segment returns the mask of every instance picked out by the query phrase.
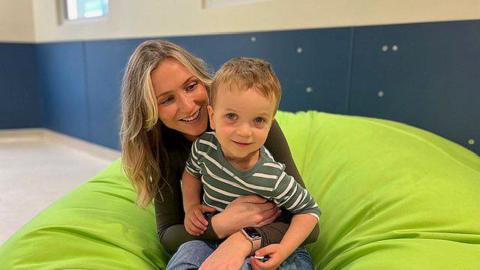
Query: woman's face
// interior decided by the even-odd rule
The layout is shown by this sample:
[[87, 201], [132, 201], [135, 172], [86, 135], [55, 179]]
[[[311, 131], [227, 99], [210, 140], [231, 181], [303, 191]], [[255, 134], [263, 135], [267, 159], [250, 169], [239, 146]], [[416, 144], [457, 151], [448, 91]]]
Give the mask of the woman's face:
[[151, 72], [151, 78], [157, 102], [159, 120], [168, 127], [184, 134], [186, 138], [192, 141], [206, 131], [208, 122], [208, 116], [206, 107], [208, 102], [208, 95], [205, 85], [182, 64], [174, 58], [167, 58]]

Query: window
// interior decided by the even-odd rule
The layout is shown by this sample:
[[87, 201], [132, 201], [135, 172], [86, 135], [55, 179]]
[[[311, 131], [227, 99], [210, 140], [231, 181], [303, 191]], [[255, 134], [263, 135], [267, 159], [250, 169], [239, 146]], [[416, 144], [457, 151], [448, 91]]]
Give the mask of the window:
[[64, 5], [65, 17], [64, 15], [65, 20], [70, 21], [86, 19], [102, 17], [106, 16], [108, 12], [108, 0], [64, 0]]

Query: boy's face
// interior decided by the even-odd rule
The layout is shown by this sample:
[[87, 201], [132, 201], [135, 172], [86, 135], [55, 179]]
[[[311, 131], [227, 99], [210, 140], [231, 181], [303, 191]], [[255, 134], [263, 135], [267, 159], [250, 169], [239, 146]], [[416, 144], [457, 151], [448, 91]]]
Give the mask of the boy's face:
[[214, 107], [208, 106], [211, 127], [215, 130], [216, 134], [225, 156], [229, 158], [238, 159], [242, 159], [247, 158], [257, 151], [265, 142], [274, 118], [275, 102], [273, 98], [267, 98], [255, 89], [241, 90], [234, 89], [230, 90], [224, 90], [220, 89], [216, 97]]

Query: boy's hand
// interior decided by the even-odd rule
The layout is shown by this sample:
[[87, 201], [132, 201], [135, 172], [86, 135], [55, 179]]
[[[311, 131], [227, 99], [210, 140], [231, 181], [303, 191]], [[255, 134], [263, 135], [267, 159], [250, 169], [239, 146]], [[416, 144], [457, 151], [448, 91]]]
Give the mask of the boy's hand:
[[[281, 244], [271, 244], [263, 248], [259, 249], [255, 252], [255, 255], [250, 257], [250, 261], [251, 265], [254, 270], [264, 270], [277, 269], [280, 265], [289, 255], [287, 251], [283, 248]], [[259, 259], [255, 258], [255, 256], [261, 256], [267, 256], [268, 254], [269, 258], [267, 261], [263, 262]]]
[[204, 213], [213, 213], [217, 211], [213, 208], [202, 204], [198, 204], [192, 206], [186, 211], [184, 221], [184, 225], [187, 232], [192, 235], [198, 236], [204, 233], [208, 226], [208, 222], [204, 216]]

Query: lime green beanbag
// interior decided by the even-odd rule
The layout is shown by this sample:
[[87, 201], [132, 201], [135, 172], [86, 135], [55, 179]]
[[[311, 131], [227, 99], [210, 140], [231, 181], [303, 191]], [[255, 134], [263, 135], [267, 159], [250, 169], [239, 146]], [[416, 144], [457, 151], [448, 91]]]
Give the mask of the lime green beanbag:
[[[320, 239], [308, 247], [317, 269], [470, 269], [480, 269], [480, 201], [480, 157], [453, 143], [427, 132], [394, 122], [362, 117], [343, 116], [314, 112], [292, 114], [280, 112], [277, 117], [288, 140], [295, 159], [307, 185], [322, 210]], [[163, 269], [168, 259], [156, 237], [153, 208], [141, 209], [134, 205], [135, 193], [121, 170], [120, 162], [116, 161], [108, 168], [86, 183], [55, 203], [22, 228], [0, 248], [0, 269]]]

